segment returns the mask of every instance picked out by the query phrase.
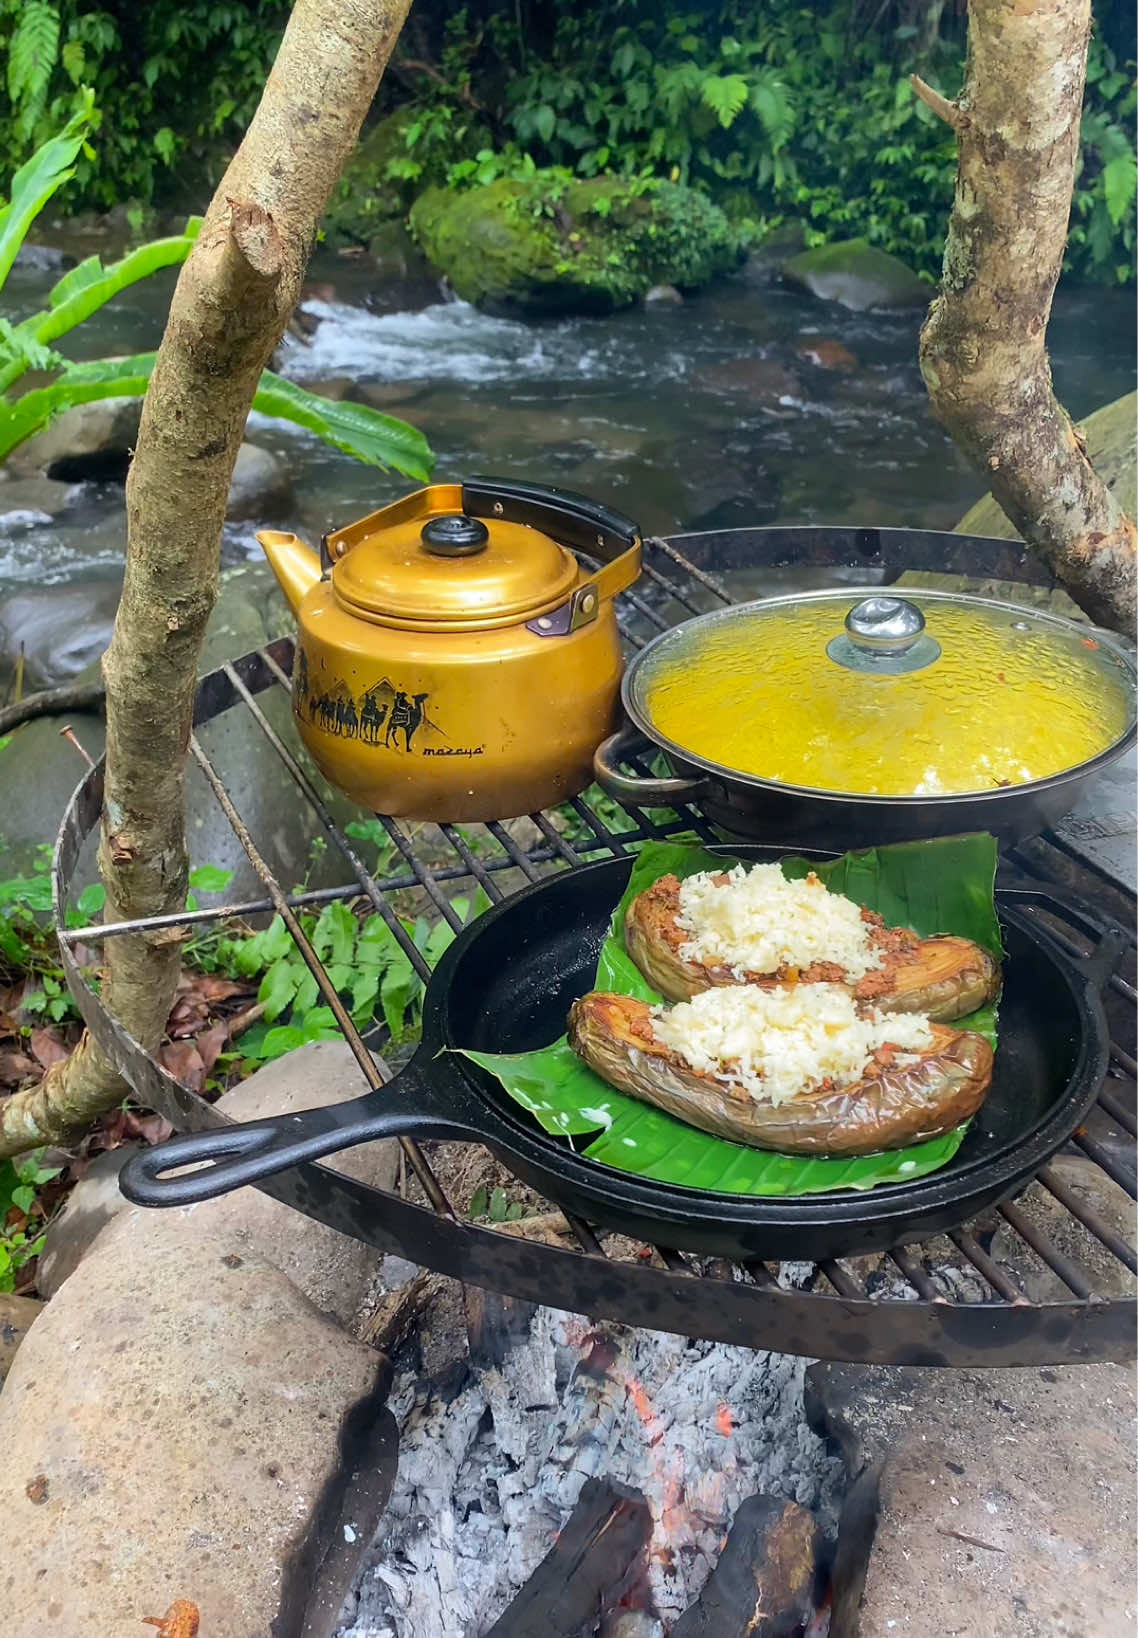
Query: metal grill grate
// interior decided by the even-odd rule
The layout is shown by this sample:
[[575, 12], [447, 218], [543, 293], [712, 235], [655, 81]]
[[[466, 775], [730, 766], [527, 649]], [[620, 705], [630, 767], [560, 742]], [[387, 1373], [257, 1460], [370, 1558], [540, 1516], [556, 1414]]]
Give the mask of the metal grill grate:
[[[1094, 1113], [1064, 1153], [1085, 1157], [1084, 1176], [1072, 1178], [1062, 1156], [1038, 1173], [1032, 1202], [1010, 1203], [934, 1243], [899, 1248], [883, 1256], [788, 1267], [751, 1262], [736, 1271], [658, 1247], [614, 1255], [590, 1224], [570, 1219], [580, 1251], [527, 1242], [458, 1219], [420, 1145], [400, 1140], [434, 1212], [345, 1179], [322, 1193], [319, 1215], [333, 1226], [461, 1279], [601, 1317], [827, 1358], [954, 1365], [1039, 1363], [1130, 1357], [1134, 1350], [1133, 1276], [1138, 1268], [1125, 1202], [1135, 1200], [1134, 983], [1116, 974], [1108, 998], [1114, 1037], [1111, 1070]], [[492, 902], [551, 871], [626, 854], [637, 842], [691, 833], [710, 843], [718, 840], [698, 813], [685, 807], [663, 820], [629, 807], [630, 830], [612, 830], [596, 803], [577, 797], [572, 840], [548, 814], [535, 814], [528, 846], [504, 823], [437, 827], [453, 862], [427, 864], [404, 826], [380, 816], [399, 866], [379, 881], [371, 875], [289, 743], [273, 728], [258, 697], [290, 686], [293, 645], [287, 638], [221, 668], [202, 681], [195, 716], [196, 728], [233, 709], [249, 714], [344, 864], [348, 880], [340, 887], [286, 894], [195, 735], [190, 751], [261, 880], [264, 897], [205, 910], [98, 927], [65, 928], [66, 901], [83, 844], [98, 823], [102, 797], [101, 766], [91, 770], [77, 791], [60, 832], [55, 869], [56, 915], [66, 972], [86, 1022], [142, 1100], [184, 1131], [220, 1124], [223, 1117], [168, 1075], [116, 1026], [82, 978], [71, 948], [146, 929], [182, 927], [274, 910], [283, 917], [371, 1088], [382, 1086], [391, 1073], [364, 1043], [296, 917], [298, 909], [364, 895], [425, 981], [430, 969], [394, 910], [393, 895], [418, 888], [457, 932], [460, 922], [446, 889], [476, 881]], [[1007, 885], [1059, 886], [1076, 906], [1060, 932], [1071, 953], [1088, 954], [1106, 928], [1125, 924], [1133, 967], [1133, 899], [1125, 887], [1053, 834], [1012, 851]], [[644, 578], [621, 602], [622, 631], [635, 646], [679, 619], [733, 600], [728, 584], [665, 540], [646, 542]], [[861, 564], [881, 550], [881, 531], [848, 531]], [[292, 1179], [265, 1186], [305, 1209], [304, 1167]], [[787, 531], [787, 561], [800, 557], [802, 531]], [[907, 536], [897, 542], [911, 562], [913, 542], [958, 538]]]

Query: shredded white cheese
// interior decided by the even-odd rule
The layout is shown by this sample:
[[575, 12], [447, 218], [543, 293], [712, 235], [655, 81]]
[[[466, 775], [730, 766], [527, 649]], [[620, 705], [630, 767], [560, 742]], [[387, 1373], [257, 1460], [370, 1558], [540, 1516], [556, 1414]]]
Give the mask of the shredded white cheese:
[[830, 892], [813, 872], [799, 880], [788, 880], [777, 863], [735, 866], [719, 883], [711, 872], [689, 876], [680, 883], [678, 927], [690, 936], [680, 950], [681, 957], [710, 966], [725, 966], [740, 978], [746, 973], [774, 974], [785, 968], [803, 969], [818, 961], [836, 963], [852, 984], [882, 964], [882, 953], [871, 944], [869, 926], [862, 920], [860, 907], [842, 895]]
[[896, 1064], [913, 1063], [915, 1054], [933, 1044], [929, 1020], [919, 1014], [896, 1014], [858, 1006], [844, 986], [822, 983], [764, 989], [728, 986], [710, 989], [670, 1008], [656, 1006], [652, 1013], [653, 1034], [659, 1043], [682, 1058], [692, 1069], [721, 1081], [739, 1083], [758, 1101], [779, 1105], [829, 1079], [837, 1089], [857, 1082], [864, 1075], [874, 1051], [887, 1043], [899, 1049]]

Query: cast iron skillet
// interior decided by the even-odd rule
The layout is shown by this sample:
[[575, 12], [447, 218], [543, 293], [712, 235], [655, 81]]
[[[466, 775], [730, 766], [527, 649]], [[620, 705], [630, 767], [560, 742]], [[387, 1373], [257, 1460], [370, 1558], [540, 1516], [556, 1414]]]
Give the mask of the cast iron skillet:
[[[591, 987], [601, 943], [632, 866], [627, 858], [567, 872], [536, 884], [483, 915], [452, 944], [433, 975], [424, 1001], [422, 1045], [406, 1068], [382, 1089], [338, 1105], [181, 1137], [133, 1156], [119, 1174], [123, 1193], [138, 1205], [173, 1206], [206, 1200], [299, 1164], [384, 1136], [477, 1140], [486, 1143], [517, 1176], [564, 1210], [647, 1242], [730, 1258], [819, 1259], [877, 1250], [946, 1230], [1021, 1189], [1082, 1121], [1107, 1071], [1109, 1037], [1098, 991], [1120, 948], [1107, 933], [1093, 961], [1071, 960], [1025, 907], [1048, 897], [1013, 890], [997, 894], [1007, 952], [999, 1045], [990, 1093], [951, 1164], [916, 1182], [782, 1200], [714, 1193], [647, 1181], [583, 1158], [564, 1141], [545, 1135], [491, 1077], [449, 1047], [518, 1052], [546, 1045], [562, 1033], [570, 1003]], [[778, 857], [772, 848], [735, 848], [735, 856]], [[170, 1178], [171, 1169], [208, 1161], [211, 1168]]]

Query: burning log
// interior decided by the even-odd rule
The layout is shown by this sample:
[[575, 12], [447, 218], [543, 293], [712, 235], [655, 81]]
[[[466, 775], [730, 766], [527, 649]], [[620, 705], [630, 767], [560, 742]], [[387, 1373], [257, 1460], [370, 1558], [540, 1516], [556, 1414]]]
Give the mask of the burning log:
[[644, 1573], [646, 1549], [654, 1529], [650, 1509], [639, 1493], [607, 1480], [587, 1479], [577, 1503], [551, 1550], [485, 1638], [574, 1638], [582, 1630], [590, 1632]]
[[815, 1614], [820, 1532], [814, 1515], [794, 1502], [756, 1494], [740, 1504], [718, 1562], [699, 1597], [672, 1628], [672, 1638], [797, 1638]]

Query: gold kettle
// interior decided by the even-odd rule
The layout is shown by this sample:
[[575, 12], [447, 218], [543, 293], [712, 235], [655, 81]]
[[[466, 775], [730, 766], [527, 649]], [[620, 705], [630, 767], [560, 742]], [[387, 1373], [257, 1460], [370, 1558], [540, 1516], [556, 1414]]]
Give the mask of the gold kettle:
[[[256, 535], [299, 622], [292, 699], [300, 736], [326, 779], [364, 807], [398, 817], [459, 822], [518, 816], [566, 800], [592, 781], [592, 752], [616, 726], [622, 657], [613, 599], [640, 574], [641, 535], [636, 523], [572, 492], [477, 477], [463, 484], [435, 484], [323, 538], [319, 556], [293, 534], [265, 530]], [[599, 569], [581, 564], [574, 550], [600, 562]]]

